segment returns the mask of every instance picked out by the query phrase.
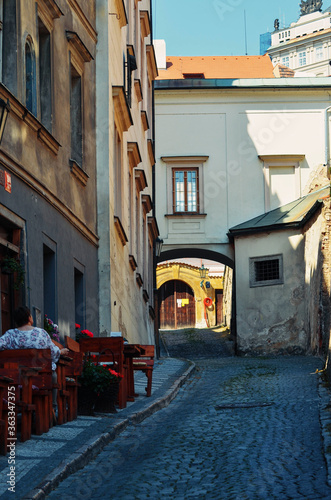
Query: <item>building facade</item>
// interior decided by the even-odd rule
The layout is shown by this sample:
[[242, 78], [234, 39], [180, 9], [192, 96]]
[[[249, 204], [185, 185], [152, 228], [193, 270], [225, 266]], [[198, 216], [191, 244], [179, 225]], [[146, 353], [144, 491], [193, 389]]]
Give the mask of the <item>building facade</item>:
[[99, 324], [98, 297], [96, 181], [95, 95], [95, 62], [97, 38], [95, 1], [7, 0], [0, 2], [0, 44], [1, 54], [0, 77], [0, 97], [11, 106], [0, 147], [1, 180], [7, 179], [0, 186], [1, 327], [2, 333], [13, 324], [12, 313], [17, 304], [27, 304], [31, 309], [37, 326], [43, 326], [44, 314], [58, 324], [61, 335], [74, 335], [75, 323], [96, 332]]
[[[235, 80], [235, 71], [232, 79], [167, 79], [167, 70], [163, 70], [156, 84], [156, 129], [157, 215], [160, 233], [164, 243], [161, 261], [173, 258], [190, 257], [211, 258], [233, 269], [233, 310], [232, 327], [237, 329], [237, 351], [253, 352], [254, 342], [264, 342], [264, 331], [254, 320], [248, 329], [246, 322], [253, 302], [256, 318], [263, 318], [271, 334], [272, 352], [282, 352], [291, 346], [291, 328], [285, 329], [288, 336], [280, 339], [280, 330], [276, 326], [284, 320], [298, 321], [300, 325], [298, 351], [313, 352], [320, 344], [311, 333], [311, 325], [319, 321], [315, 311], [309, 324], [305, 309], [295, 297], [299, 290], [292, 290], [291, 280], [297, 267], [289, 266], [285, 282], [266, 284], [258, 290], [250, 290], [249, 272], [249, 258], [269, 259], [273, 247], [276, 254], [285, 253], [284, 262], [308, 262], [309, 250], [295, 251], [302, 238], [314, 238], [314, 261], [300, 268], [300, 284], [314, 282], [316, 287], [324, 281], [313, 277], [307, 269], [320, 268], [321, 256], [316, 250], [323, 246], [319, 230], [308, 232], [307, 225], [288, 241], [273, 234], [267, 238], [267, 229], [257, 231], [257, 236], [232, 238], [230, 230], [255, 218], [260, 219], [266, 214], [272, 214], [286, 205], [327, 184], [327, 167], [330, 163], [330, 113], [329, 100], [330, 82], [328, 78], [311, 79], [281, 78]], [[279, 306], [278, 316], [273, 316], [265, 310], [261, 296], [271, 301], [273, 291], [283, 297], [294, 296], [291, 310]], [[330, 332], [319, 322], [325, 347]], [[327, 287], [319, 297], [329, 293]], [[302, 236], [304, 230], [310, 236]]]
[[154, 121], [153, 82], [157, 74], [156, 63], [152, 41], [151, 6], [150, 0], [97, 0], [97, 21], [98, 43], [96, 63], [97, 103], [97, 179], [98, 201], [99, 269], [100, 307], [100, 335], [109, 335], [111, 331], [119, 332], [131, 342], [154, 344], [154, 319], [155, 315], [154, 300], [155, 277], [154, 243], [158, 233], [154, 209]]
[[331, 75], [331, 68], [329, 63], [331, 59], [331, 6], [323, 11], [321, 9], [322, 2], [315, 2], [315, 6], [308, 7], [304, 4], [301, 8], [301, 13], [298, 21], [291, 23], [290, 26], [280, 29], [278, 20], [275, 21], [275, 30], [271, 35], [271, 45], [267, 51], [272, 60], [274, 66], [279, 64], [287, 67], [294, 71], [298, 76], [306, 74], [312, 76], [327, 77]]
[[224, 266], [218, 266], [212, 262], [204, 260], [198, 265], [198, 259], [183, 259], [176, 261], [164, 262], [158, 265], [156, 270], [157, 280], [157, 287], [159, 291], [160, 329], [195, 328], [206, 328], [218, 326], [224, 324], [223, 301], [224, 275]]

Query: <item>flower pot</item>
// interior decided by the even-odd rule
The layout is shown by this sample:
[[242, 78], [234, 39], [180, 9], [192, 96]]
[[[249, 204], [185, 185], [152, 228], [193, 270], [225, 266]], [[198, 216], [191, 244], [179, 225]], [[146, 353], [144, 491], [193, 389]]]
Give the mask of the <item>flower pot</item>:
[[96, 394], [92, 388], [88, 387], [80, 386], [82, 387], [78, 387], [78, 415], [85, 415], [94, 416], [94, 409], [96, 402], [97, 398]]
[[117, 400], [119, 389], [119, 382], [111, 383], [107, 389], [100, 393], [96, 402], [95, 409], [96, 412], [107, 413], [117, 413], [115, 406]]

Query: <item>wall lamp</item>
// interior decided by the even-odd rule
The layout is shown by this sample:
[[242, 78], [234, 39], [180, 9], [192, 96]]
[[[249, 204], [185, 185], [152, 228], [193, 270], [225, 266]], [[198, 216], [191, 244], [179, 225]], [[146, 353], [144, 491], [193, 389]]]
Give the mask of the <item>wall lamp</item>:
[[0, 143], [1, 143], [5, 127], [7, 118], [10, 110], [9, 98], [6, 103], [4, 100], [0, 98]]
[[208, 269], [204, 267], [204, 265], [203, 263], [200, 269], [199, 267], [199, 271], [200, 277], [202, 281], [200, 283], [200, 287], [203, 288], [204, 282], [207, 276]]

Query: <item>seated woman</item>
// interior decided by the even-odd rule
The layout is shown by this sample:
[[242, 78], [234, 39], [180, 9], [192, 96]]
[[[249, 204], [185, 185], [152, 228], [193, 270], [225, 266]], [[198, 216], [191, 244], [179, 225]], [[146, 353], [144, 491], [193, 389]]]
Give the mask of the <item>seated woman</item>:
[[[8, 330], [0, 339], [0, 350], [11, 349], [50, 349], [51, 353], [53, 376], [53, 382], [57, 383], [56, 368], [56, 364], [60, 357], [60, 355], [67, 355], [70, 351], [66, 348], [61, 349], [54, 344], [45, 330], [33, 326], [33, 319], [30, 311], [28, 307], [22, 306], [16, 309], [14, 313], [14, 320], [17, 328]], [[53, 391], [53, 408], [56, 409], [57, 391], [55, 388]]]

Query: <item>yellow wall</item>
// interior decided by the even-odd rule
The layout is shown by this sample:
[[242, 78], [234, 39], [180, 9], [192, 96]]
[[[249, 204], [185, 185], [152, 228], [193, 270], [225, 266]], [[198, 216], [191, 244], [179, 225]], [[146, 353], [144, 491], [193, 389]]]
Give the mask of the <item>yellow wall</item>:
[[[191, 287], [193, 290], [196, 303], [196, 327], [201, 328], [206, 327], [204, 300], [207, 297], [211, 298], [213, 302], [211, 306], [207, 308], [208, 326], [216, 326], [216, 320], [215, 295], [215, 289], [223, 289], [223, 278], [208, 278], [208, 272], [202, 288], [200, 285], [202, 281], [200, 277], [199, 268], [188, 265], [176, 263], [159, 264], [156, 271], [157, 283], [157, 290], [166, 282], [174, 280], [181, 280]], [[210, 281], [210, 288], [206, 288], [205, 282]]]

